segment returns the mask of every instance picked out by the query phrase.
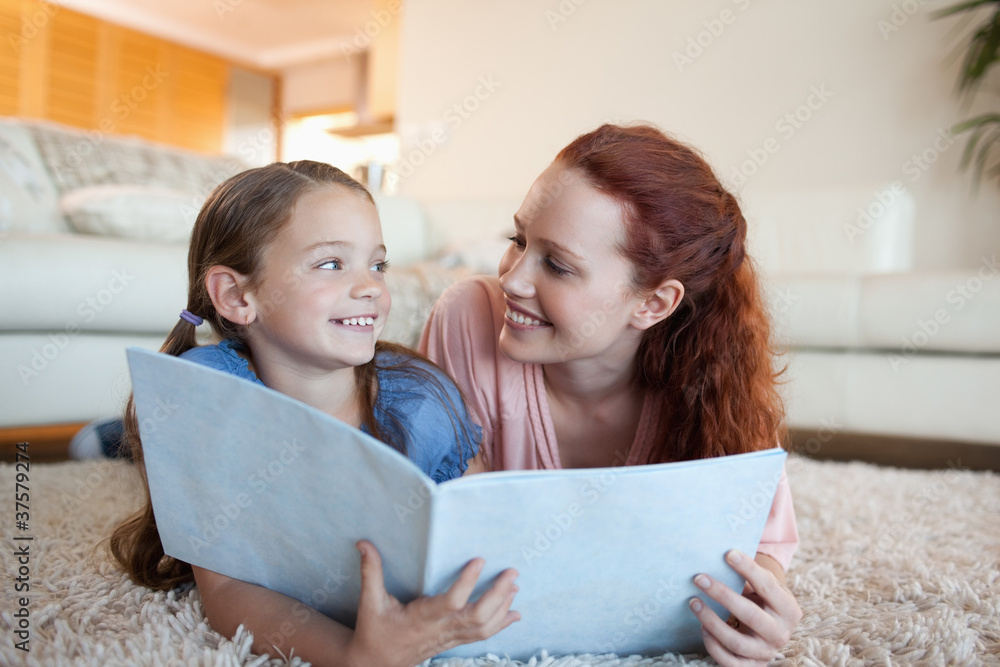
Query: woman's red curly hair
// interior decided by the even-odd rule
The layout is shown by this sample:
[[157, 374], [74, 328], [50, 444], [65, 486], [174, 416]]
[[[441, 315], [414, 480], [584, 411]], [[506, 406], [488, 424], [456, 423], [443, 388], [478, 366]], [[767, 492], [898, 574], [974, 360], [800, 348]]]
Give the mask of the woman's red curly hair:
[[574, 140], [558, 154], [556, 161], [581, 172], [593, 186], [617, 200], [625, 211], [626, 237], [620, 251], [633, 263], [633, 286], [638, 293], [648, 293], [670, 278], [685, 285], [684, 298], [671, 316], [645, 332], [636, 355], [636, 381], [645, 389], [664, 393], [667, 410], [664, 430], [647, 463], [695, 459], [747, 452], [774, 447], [783, 439], [784, 407], [776, 386], [779, 375], [770, 336], [770, 326], [752, 261], [746, 251], [747, 224], [734, 196], [724, 188], [709, 165], [696, 151], [651, 126], [605, 125]]

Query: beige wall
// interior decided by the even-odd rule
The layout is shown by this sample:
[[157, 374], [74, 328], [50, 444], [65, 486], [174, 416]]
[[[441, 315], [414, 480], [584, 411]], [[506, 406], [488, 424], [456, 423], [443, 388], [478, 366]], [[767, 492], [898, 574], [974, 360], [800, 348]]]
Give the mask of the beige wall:
[[[875, 201], [874, 189], [899, 180], [916, 201], [913, 266], [925, 269], [979, 265], [981, 254], [1000, 250], [1000, 193], [989, 183], [974, 198], [969, 177], [957, 171], [964, 138], [948, 143], [939, 133], [976, 110], [963, 108], [953, 96], [961, 29], [955, 19], [931, 20], [929, 14], [944, 3], [909, 0], [715, 0], [697, 3], [656, 0], [504, 0], [421, 0], [405, 4], [401, 39], [398, 126], [403, 139], [402, 192], [430, 202], [455, 198], [519, 198], [563, 144], [604, 121], [649, 120], [700, 148], [724, 178], [749, 202], [789, 190], [846, 189], [873, 193], [865, 201], [845, 203], [841, 216], [845, 224], [857, 219], [856, 205]], [[924, 170], [912, 160], [922, 154], [935, 160]], [[742, 184], [738, 169], [753, 173]]]

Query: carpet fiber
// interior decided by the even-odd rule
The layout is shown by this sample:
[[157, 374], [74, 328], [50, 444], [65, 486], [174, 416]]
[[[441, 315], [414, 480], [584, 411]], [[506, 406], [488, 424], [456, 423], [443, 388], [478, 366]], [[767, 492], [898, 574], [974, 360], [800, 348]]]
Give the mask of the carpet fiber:
[[[1000, 665], [1000, 475], [959, 470], [919, 471], [884, 468], [866, 464], [823, 462], [792, 456], [787, 466], [799, 521], [801, 544], [788, 578], [804, 612], [802, 623], [774, 665]], [[229, 640], [212, 631], [205, 622], [197, 589], [187, 588], [160, 594], [134, 585], [114, 566], [100, 542], [117, 520], [137, 504], [138, 483], [130, 466], [119, 462], [37, 464], [30, 469], [30, 519], [28, 531], [15, 530], [15, 471], [12, 464], [0, 465], [0, 496], [3, 500], [3, 596], [0, 614], [0, 664], [59, 665], [304, 665], [300, 660], [272, 660], [250, 653], [251, 639], [245, 633]], [[666, 655], [658, 658], [543, 655], [525, 664], [492, 656], [471, 660], [437, 660], [434, 667], [530, 665], [536, 667], [695, 665], [715, 664], [701, 656]], [[15, 648], [19, 603], [15, 588], [20, 566], [13, 549], [30, 544], [29, 653]], [[34, 536], [33, 541], [14, 541], [15, 536]]]

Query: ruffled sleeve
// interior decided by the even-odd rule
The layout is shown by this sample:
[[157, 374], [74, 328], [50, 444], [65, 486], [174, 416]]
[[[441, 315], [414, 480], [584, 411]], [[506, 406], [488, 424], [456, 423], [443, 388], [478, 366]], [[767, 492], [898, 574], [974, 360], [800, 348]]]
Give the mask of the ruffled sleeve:
[[375, 416], [381, 427], [396, 433], [406, 444], [408, 457], [433, 480], [438, 483], [461, 476], [467, 467], [467, 462], [477, 454], [482, 437], [482, 429], [472, 421], [460, 394], [453, 381], [434, 367], [414, 358], [397, 355], [381, 355], [378, 361], [379, 395], [375, 408]]

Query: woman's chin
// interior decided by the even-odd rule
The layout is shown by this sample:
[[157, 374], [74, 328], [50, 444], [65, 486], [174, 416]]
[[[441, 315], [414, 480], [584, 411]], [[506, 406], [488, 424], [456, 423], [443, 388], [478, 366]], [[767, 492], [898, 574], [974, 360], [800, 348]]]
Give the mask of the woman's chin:
[[549, 341], [529, 341], [523, 340], [523, 332], [512, 331], [506, 324], [501, 330], [498, 340], [498, 347], [503, 354], [512, 360], [523, 363], [549, 363], [555, 360]]

